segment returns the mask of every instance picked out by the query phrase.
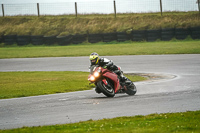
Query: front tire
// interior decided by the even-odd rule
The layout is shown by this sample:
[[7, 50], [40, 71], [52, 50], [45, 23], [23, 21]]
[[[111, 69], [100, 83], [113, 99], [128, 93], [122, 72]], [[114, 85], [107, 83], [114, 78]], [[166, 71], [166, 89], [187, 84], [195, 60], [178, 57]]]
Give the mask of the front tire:
[[109, 85], [105, 85], [103, 81], [98, 81], [97, 84], [98, 88], [99, 87], [103, 94], [107, 96], [108, 97], [114, 97], [115, 95], [115, 93], [113, 87]]

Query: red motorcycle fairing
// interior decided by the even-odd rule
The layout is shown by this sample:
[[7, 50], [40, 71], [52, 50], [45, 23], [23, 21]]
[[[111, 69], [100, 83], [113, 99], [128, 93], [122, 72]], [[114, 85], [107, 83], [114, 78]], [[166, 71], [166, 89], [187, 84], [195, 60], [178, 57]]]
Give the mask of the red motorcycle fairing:
[[[114, 86], [115, 92], [116, 94], [117, 92], [121, 87], [118, 77], [115, 73], [112, 72], [107, 69], [102, 69], [102, 74], [103, 76], [108, 78], [112, 80], [114, 82]], [[106, 86], [107, 84], [107, 83], [106, 79], [101, 80], [103, 81]]]
[[[90, 84], [94, 83], [96, 86], [95, 90], [97, 93], [101, 93], [101, 92], [108, 97], [114, 97], [115, 94], [119, 92], [119, 93], [124, 92], [128, 94], [129, 95], [135, 95], [135, 94], [137, 91], [136, 87], [133, 83], [133, 82], [128, 79], [127, 78], [127, 82], [123, 83], [123, 85], [122, 87], [119, 81], [118, 76], [118, 75], [111, 71], [102, 67], [93, 65], [93, 66], [90, 67], [90, 73], [88, 77], [88, 80], [92, 83], [88, 83]], [[121, 90], [122, 89], [124, 90]]]

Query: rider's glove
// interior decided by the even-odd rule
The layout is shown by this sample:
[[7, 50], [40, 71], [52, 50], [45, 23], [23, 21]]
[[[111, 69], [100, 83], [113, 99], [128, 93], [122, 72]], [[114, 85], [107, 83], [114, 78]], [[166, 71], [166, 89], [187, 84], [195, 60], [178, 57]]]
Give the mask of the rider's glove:
[[106, 69], [107, 67], [107, 65], [104, 65], [103, 68]]

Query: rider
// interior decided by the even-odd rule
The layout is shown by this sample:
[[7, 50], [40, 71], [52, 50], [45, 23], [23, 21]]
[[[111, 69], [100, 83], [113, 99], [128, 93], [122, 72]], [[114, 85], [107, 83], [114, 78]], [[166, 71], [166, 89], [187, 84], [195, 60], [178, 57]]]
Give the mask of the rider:
[[99, 55], [95, 52], [91, 53], [90, 56], [91, 66], [94, 65], [98, 65], [104, 68], [106, 68], [111, 71], [117, 74], [120, 78], [120, 79], [122, 82], [126, 80], [126, 77], [124, 76], [122, 70], [121, 72], [115, 64], [114, 66], [114, 63], [110, 60], [106, 58], [99, 58]]

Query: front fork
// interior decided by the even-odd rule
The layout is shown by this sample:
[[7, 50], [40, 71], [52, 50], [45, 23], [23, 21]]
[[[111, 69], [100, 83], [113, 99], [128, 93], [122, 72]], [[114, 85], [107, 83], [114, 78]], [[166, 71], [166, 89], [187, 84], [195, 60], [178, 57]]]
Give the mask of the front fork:
[[105, 85], [108, 85], [108, 83], [106, 79], [104, 79], [102, 80]]

